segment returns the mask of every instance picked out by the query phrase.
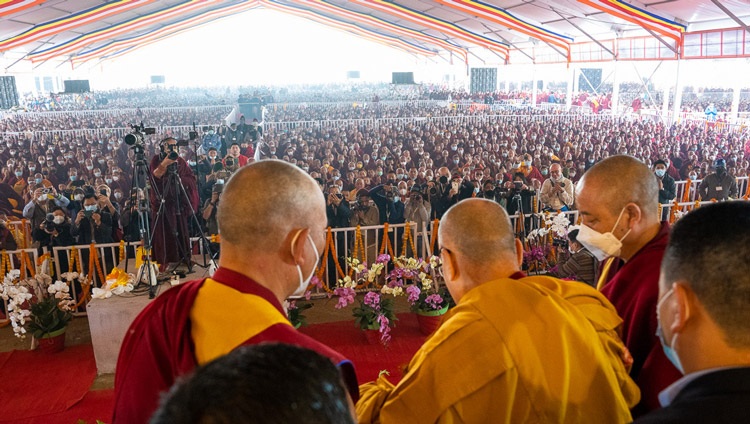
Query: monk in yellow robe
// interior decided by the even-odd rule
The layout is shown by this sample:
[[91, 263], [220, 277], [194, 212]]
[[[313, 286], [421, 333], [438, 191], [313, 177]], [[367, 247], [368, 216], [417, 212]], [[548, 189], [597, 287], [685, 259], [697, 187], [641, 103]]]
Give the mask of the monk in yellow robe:
[[403, 379], [395, 387], [383, 378], [361, 386], [357, 412], [359, 423], [626, 423], [631, 421], [630, 409], [640, 399], [638, 388], [628, 375], [627, 352], [617, 333], [622, 322], [609, 302], [594, 289], [583, 283], [562, 281], [549, 277], [526, 277], [520, 270], [522, 247], [514, 237], [507, 213], [498, 204], [482, 199], [467, 199], [455, 205], [444, 216], [439, 230], [440, 250], [446, 284], [458, 305], [446, 316], [442, 325], [414, 356]]

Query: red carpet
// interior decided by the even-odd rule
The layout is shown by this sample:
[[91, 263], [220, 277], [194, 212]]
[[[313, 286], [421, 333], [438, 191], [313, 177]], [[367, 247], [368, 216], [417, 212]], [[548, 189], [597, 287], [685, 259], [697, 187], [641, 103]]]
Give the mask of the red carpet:
[[[34, 351], [17, 351], [0, 353], [0, 424], [40, 424], [75, 423], [81, 420], [87, 423], [95, 423], [97, 419], [106, 422], [110, 420], [114, 404], [113, 390], [88, 391], [96, 375], [96, 367], [91, 344], [64, 348], [63, 352], [55, 354], [44, 354]], [[415, 316], [411, 314], [399, 314], [397, 324], [392, 333], [393, 338], [388, 346], [368, 344], [363, 332], [354, 326], [353, 319], [349, 321], [319, 324], [304, 327], [301, 331], [334, 348], [354, 362], [360, 383], [374, 380], [382, 369], [390, 372], [389, 379], [395, 383], [401, 378], [403, 368], [422, 344], [425, 338], [419, 331]]]
[[406, 313], [396, 315], [399, 319], [392, 331], [392, 339], [387, 346], [369, 344], [362, 330], [355, 326], [353, 319], [348, 321], [317, 324], [301, 328], [300, 331], [333, 348], [351, 360], [355, 365], [359, 382], [363, 383], [375, 380], [382, 369], [390, 372], [389, 380], [395, 383], [399, 381], [402, 376], [402, 371], [419, 348], [423, 343], [426, 337], [419, 332], [415, 314]]
[[[52, 414], [65, 411], [85, 397], [96, 375], [96, 369], [92, 345], [66, 347], [61, 353], [47, 354], [34, 351], [13, 351], [0, 354], [0, 418], [1, 422], [27, 422], [27, 418]], [[59, 422], [55, 420], [47, 420], [44, 422]]]

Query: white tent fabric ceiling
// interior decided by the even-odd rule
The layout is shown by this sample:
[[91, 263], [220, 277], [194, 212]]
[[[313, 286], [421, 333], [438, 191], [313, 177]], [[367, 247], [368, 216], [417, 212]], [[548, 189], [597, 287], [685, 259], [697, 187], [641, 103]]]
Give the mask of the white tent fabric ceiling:
[[[49, 0], [17, 12], [3, 15], [4, 4], [0, 3], [0, 62], [7, 67], [81, 36], [140, 18], [166, 8], [191, 3], [192, 11], [177, 13], [149, 24], [127, 28], [115, 35], [76, 47], [73, 51], [40, 60], [56, 66], [78, 54], [98, 48], [112, 42], [148, 33], [167, 25], [185, 21], [209, 11], [248, 2], [237, 0], [203, 0], [199, 1], [171, 0], [124, 0], [107, 2], [94, 0]], [[373, 6], [378, 3], [394, 4], [430, 18], [437, 18], [490, 41], [508, 45], [511, 50], [509, 63], [529, 62], [534, 55], [533, 49], [549, 45], [522, 32], [447, 5], [448, 1], [406, 0], [383, 2], [379, 0], [326, 0], [325, 4], [379, 19], [450, 43], [469, 52], [469, 56], [498, 63], [501, 59], [486, 48], [465, 38], [457, 37], [435, 25], [426, 24], [389, 13]], [[458, 3], [496, 7], [527, 23], [560, 36], [573, 43], [607, 40], [619, 37], [654, 36], [639, 25], [590, 6], [586, 3], [616, 3], [620, 0], [488, 0], [484, 1], [454, 1]], [[643, 3], [632, 1], [619, 3], [633, 6], [663, 19], [685, 25], [687, 32], [740, 27], [738, 23], [722, 10], [721, 6], [743, 22], [750, 23], [750, 4], [743, 0], [647, 0]], [[75, 15], [87, 10], [116, 3], [130, 4], [131, 9], [71, 26], [64, 31], [24, 43], [19, 42], [9, 47], [5, 44], [10, 40], [23, 40], [24, 33], [54, 20], [67, 19], [74, 22], [81, 18]], [[345, 16], [321, 10], [321, 0], [254, 0], [258, 7], [281, 5], [305, 9], [342, 22], [355, 23], [362, 28], [388, 33], [386, 28], [374, 28]], [[389, 35], [417, 46], [437, 52], [445, 57], [447, 53], [437, 45], [409, 35], [390, 33]], [[254, 13], [251, 9], [239, 13]]]

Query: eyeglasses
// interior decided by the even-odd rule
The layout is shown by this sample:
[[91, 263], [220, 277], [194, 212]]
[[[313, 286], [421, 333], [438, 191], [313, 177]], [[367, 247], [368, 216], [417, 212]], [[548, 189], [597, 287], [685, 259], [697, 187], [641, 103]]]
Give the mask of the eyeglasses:
[[[442, 260], [442, 255], [444, 250], [448, 252], [449, 253], [453, 253], [448, 249], [446, 248], [441, 246], [440, 248], [439, 246], [439, 255], [441, 258], [441, 262], [445, 262], [443, 261]], [[443, 266], [442, 263], [440, 267], [438, 267], [437, 271], [440, 277], [444, 278], [443, 270]]]

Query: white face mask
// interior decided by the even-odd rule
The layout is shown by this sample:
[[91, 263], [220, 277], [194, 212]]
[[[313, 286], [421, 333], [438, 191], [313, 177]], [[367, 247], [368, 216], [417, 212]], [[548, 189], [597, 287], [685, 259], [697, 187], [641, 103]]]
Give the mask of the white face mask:
[[53, 220], [54, 223], [58, 225], [63, 223], [65, 221], [65, 217], [61, 216], [55, 216]]
[[36, 199], [40, 202], [44, 202], [43, 201], [47, 200], [47, 195], [45, 194], [41, 195]]
[[580, 225], [577, 241], [587, 249], [600, 261], [612, 256], [619, 256], [622, 246], [622, 241], [627, 237], [631, 230], [630, 228], [622, 238], [617, 239], [612, 232], [618, 225], [624, 211], [624, 207], [620, 213], [616, 222], [613, 227], [612, 231], [605, 233], [600, 233], [585, 225]]
[[[299, 286], [292, 296], [300, 296], [304, 295], [306, 291], [310, 281], [314, 275], [315, 271], [317, 268], [319, 260], [319, 254], [317, 248], [314, 243], [310, 235], [308, 233], [307, 238], [311, 244], [315, 253], [315, 263], [313, 266], [309, 276], [305, 279], [303, 277], [302, 270], [300, 265], [296, 265], [298, 271], [299, 279]], [[293, 256], [293, 247], [299, 235], [303, 230], [300, 230], [295, 236], [292, 241], [291, 250]]]
[[78, 201], [82, 201], [84, 197], [84, 195], [80, 194], [74, 196], [74, 200]]

